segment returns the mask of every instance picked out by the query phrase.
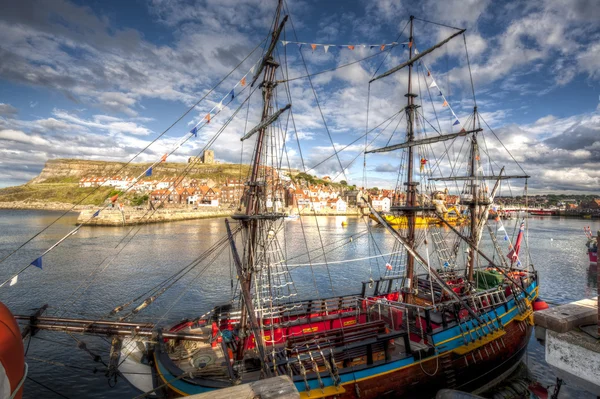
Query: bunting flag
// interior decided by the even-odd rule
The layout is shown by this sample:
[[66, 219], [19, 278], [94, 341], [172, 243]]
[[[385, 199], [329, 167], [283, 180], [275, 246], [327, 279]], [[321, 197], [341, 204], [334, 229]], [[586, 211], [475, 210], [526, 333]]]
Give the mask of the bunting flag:
[[[353, 50], [358, 47], [366, 49], [373, 49], [377, 48], [383, 51], [387, 48], [393, 47], [399, 44], [398, 42], [385, 43], [375, 44], [347, 44], [343, 45], [325, 44], [303, 42], [287, 41], [281, 40], [280, 42], [284, 47], [291, 43], [294, 43], [298, 45], [299, 49], [301, 49], [303, 45], [308, 45], [314, 53], [321, 46], [327, 54], [330, 47], [342, 49], [348, 49]], [[408, 43], [410, 47], [409, 41], [401, 43], [404, 49]]]
[[99, 216], [100, 210], [97, 210], [93, 215], [92, 217], [96, 217]]
[[40, 255], [40, 257], [33, 261], [30, 265], [32, 265], [41, 269], [42, 269], [42, 258]]
[[444, 104], [443, 102], [442, 106], [445, 107], [449, 106], [448, 102], [446, 101], [448, 100], [444, 100]]
[[460, 124], [459, 120], [457, 118], [453, 124], [453, 126]]
[[505, 227], [502, 225], [496, 230], [499, 231], [506, 231]]
[[[429, 86], [429, 88], [431, 88], [438, 87], [436, 82], [435, 81], [434, 79]], [[441, 92], [440, 90], [440, 94], [441, 96]]]
[[[197, 137], [198, 127], [196, 126], [189, 132], [195, 137]], [[146, 176], [150, 176], [152, 172], [152, 168], [149, 169], [150, 174], [147, 173]]]
[[18, 274], [14, 276], [11, 280], [9, 285], [11, 286], [15, 285], [18, 281]]
[[444, 262], [443, 266], [445, 267], [449, 267], [449, 263], [447, 262], [448, 261]]
[[505, 234], [504, 239], [504, 241], [508, 241], [509, 239], [508, 235]]
[[204, 119], [206, 120], [206, 124], [209, 124], [211, 120], [211, 116], [209, 112], [205, 117]]
[[438, 96], [443, 96], [442, 92], [440, 91], [439, 90]]
[[159, 162], [163, 163], [166, 162], [168, 154], [166, 153], [161, 157], [161, 161]]
[[118, 200], [118, 195], [119, 194], [115, 195], [112, 197], [110, 199], [111, 202], [114, 203]]
[[409, 42], [408, 43], [408, 47], [411, 48], [412, 48], [413, 42], [411, 41]]
[[241, 86], [245, 86], [246, 84], [246, 76], [244, 76], [241, 80], [240, 82]]
[[430, 77], [431, 75], [431, 73], [428, 69], [427, 76]]
[[460, 133], [465, 133], [466, 131], [463, 127], [460, 131]]
[[428, 161], [424, 158], [421, 158], [420, 163], [420, 172], [423, 172], [426, 164], [427, 162]]
[[233, 100], [235, 98], [235, 94], [234, 89], [232, 89], [229, 94], [231, 96], [231, 100]]
[[[152, 176], [152, 167], [150, 167], [146, 172], [146, 176]], [[195, 128], [194, 128], [192, 133], [195, 135], [197, 135], [196, 132], [193, 132], [197, 129]]]
[[392, 270], [393, 268], [391, 264], [387, 263], [386, 262], [386, 266], [387, 270]]

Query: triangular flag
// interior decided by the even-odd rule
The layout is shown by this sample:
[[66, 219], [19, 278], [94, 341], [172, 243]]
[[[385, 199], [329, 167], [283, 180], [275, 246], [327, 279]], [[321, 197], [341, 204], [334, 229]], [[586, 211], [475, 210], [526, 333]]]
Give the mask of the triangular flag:
[[443, 95], [441, 91], [440, 90], [438, 96], [442, 96]]
[[445, 99], [444, 102], [442, 106], [444, 107], [448, 106], [448, 103]]
[[317, 45], [316, 44], [312, 44], [310, 45], [313, 51], [316, 49]]
[[168, 154], [166, 152], [161, 158], [161, 162], [166, 162]]
[[391, 264], [387, 263], [386, 262], [386, 266], [387, 270], [392, 270], [393, 268]]
[[466, 131], [464, 128], [460, 130], [460, 133], [465, 133]]
[[223, 101], [222, 99], [219, 103], [218, 105], [217, 103], [217, 108], [220, 110], [222, 110], [224, 106], [223, 105]]
[[249, 72], [252, 74], [254, 74], [255, 69], [255, 65], [254, 67], [253, 65]]
[[408, 43], [408, 47], [411, 48], [413, 44], [413, 42], [411, 41], [409, 42]]
[[241, 80], [240, 82], [242, 86], [245, 86], [246, 84], [246, 77], [244, 76]]
[[285, 46], [290, 42], [287, 41], [281, 41], [282, 45]]
[[329, 52], [328, 51], [329, 46], [330, 47], [329, 45], [325, 45], [323, 46], [324, 48], [325, 53]]
[[206, 115], [204, 119], [205, 119], [207, 124], [209, 124], [211, 119], [210, 113]]
[[95, 217], [99, 216], [100, 210], [97, 210], [93, 215], [93, 217]]
[[42, 269], [42, 257], [39, 257], [30, 264], [31, 265], [35, 266], [41, 269]]
[[428, 70], [427, 76], [431, 76], [431, 72], [429, 71]]
[[447, 262], [444, 262], [443, 266], [446, 267], [450, 266], [448, 265], [450, 264], [446, 261]]
[[407, 47], [406, 46], [406, 44], [404, 43], [402, 43], [403, 48]]
[[350, 50], [354, 50], [355, 46], [353, 45], [349, 45], [347, 46]]
[[370, 45], [369, 48], [372, 49], [378, 46], [376, 45]]
[[385, 44], [384, 44], [382, 45], [381, 45], [380, 49], [382, 52], [385, 48]]
[[118, 194], [110, 198], [111, 202], [113, 202], [113, 203], [117, 201], [118, 199]]
[[504, 238], [505, 241], [508, 241], [509, 239], [508, 235], [505, 235]]
[[[150, 167], [146, 172], [145, 176], [152, 176], [152, 167]], [[194, 134], [196, 134], [196, 128], [194, 128], [193, 131]]]
[[496, 230], [499, 231], [506, 231], [504, 226], [502, 225]]
[[366, 45], [364, 44], [360, 46], [362, 46], [362, 48], [366, 48]]
[[[196, 126], [191, 130], [191, 134], [195, 137], [197, 137], [197, 126]], [[149, 170], [150, 174], [148, 174], [148, 171], [146, 175], [149, 176], [151, 175], [152, 169], [151, 167]]]
[[[418, 48], [417, 50], [415, 47], [415, 54], [419, 54]], [[421, 63], [421, 61], [418, 62]]]
[[10, 282], [10, 286], [12, 286], [16, 284], [18, 280], [18, 275], [15, 275], [11, 280]]
[[232, 89], [229, 94], [230, 95], [232, 100], [235, 98], [235, 93], [233, 89]]
[[437, 84], [434, 79], [429, 86], [429, 88], [437, 87]]
[[453, 124], [453, 126], [460, 124], [459, 120], [457, 119]]

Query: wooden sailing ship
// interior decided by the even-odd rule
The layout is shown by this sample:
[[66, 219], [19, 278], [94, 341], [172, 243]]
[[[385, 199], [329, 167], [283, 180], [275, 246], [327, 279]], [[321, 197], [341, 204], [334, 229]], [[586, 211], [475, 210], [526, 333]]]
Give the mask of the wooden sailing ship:
[[[238, 278], [233, 299], [202, 316], [194, 316], [167, 328], [127, 320], [154, 302], [164, 290], [145, 299], [133, 311], [121, 316], [130, 303], [114, 308], [110, 320], [88, 320], [45, 317], [27, 318], [38, 330], [42, 329], [113, 336], [110, 369], [115, 377], [121, 369], [140, 371], [132, 382], [145, 391], [179, 396], [200, 393], [279, 375], [289, 375], [303, 398], [337, 397], [342, 398], [432, 397], [443, 387], [475, 392], [503, 378], [517, 366], [527, 347], [532, 328], [532, 302], [538, 295], [538, 276], [529, 264], [521, 265], [517, 248], [507, 260], [487, 217], [500, 180], [524, 177], [505, 175], [503, 168], [497, 175], [481, 175], [478, 137], [482, 133], [476, 105], [471, 118], [473, 125], [458, 132], [418, 138], [415, 129], [418, 112], [417, 95], [412, 91], [413, 68], [421, 58], [463, 33], [464, 29], [417, 55], [413, 31], [414, 17], [410, 18], [408, 61], [372, 79], [376, 81], [407, 67], [408, 71], [407, 103], [404, 109], [408, 129], [403, 143], [367, 151], [373, 153], [403, 150], [407, 156], [403, 185], [406, 201], [392, 208], [391, 214], [403, 222], [394, 227], [366, 201], [373, 216], [394, 238], [398, 252], [390, 259], [384, 276], [357, 284], [356, 292], [333, 297], [297, 300], [292, 277], [282, 254], [281, 235], [286, 215], [266, 205], [275, 196], [278, 183], [273, 147], [277, 119], [293, 107], [293, 103], [281, 107], [276, 104], [276, 92], [282, 80], [277, 78], [279, 64], [274, 53], [287, 20], [278, 4], [270, 41], [250, 85], [258, 84], [262, 92], [261, 122], [241, 138], [254, 140], [252, 166], [238, 213], [226, 220], [227, 235], [218, 246], [228, 246]], [[450, 181], [464, 183], [460, 205], [468, 209], [467, 223], [462, 225], [446, 220], [432, 201], [419, 200], [414, 167], [418, 148], [451, 140], [465, 139], [469, 145], [467, 174], [448, 177], [427, 176], [428, 183]], [[418, 218], [436, 219], [439, 224], [417, 231]], [[480, 246], [485, 228], [491, 236], [486, 252]], [[443, 232], [450, 232], [455, 244], [451, 249]], [[495, 187], [488, 193], [488, 181]]]

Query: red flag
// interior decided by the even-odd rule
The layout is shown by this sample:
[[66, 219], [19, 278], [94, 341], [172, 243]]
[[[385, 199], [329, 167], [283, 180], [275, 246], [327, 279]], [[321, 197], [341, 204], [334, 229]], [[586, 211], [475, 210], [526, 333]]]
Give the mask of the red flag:
[[411, 40], [408, 44], [408, 47], [411, 48], [413, 44], [413, 43]]
[[168, 154], [166, 152], [161, 158], [161, 162], [166, 162]]
[[514, 246], [508, 254], [508, 258], [513, 262], [518, 261], [518, 257], [522, 240], [523, 238], [524, 230], [525, 226], [523, 221], [521, 224], [517, 238]]
[[447, 101], [445, 100], [442, 106], [445, 107], [449, 105]]
[[392, 270], [393, 268], [391, 264], [387, 263], [386, 262], [386, 266], [387, 270]]
[[348, 47], [350, 50], [354, 50], [355, 46], [353, 45], [348, 45]]
[[312, 44], [310, 45], [313, 51], [316, 49], [317, 45], [316, 44]]
[[210, 113], [206, 115], [205, 118], [207, 124], [209, 124], [211, 120], [211, 118]]
[[430, 70], [429, 72], [428, 70], [427, 76], [431, 76]]
[[244, 76], [241, 80], [240, 82], [242, 86], [245, 86], [246, 84], [246, 77]]
[[380, 49], [382, 52], [385, 48], [385, 44], [384, 44], [382, 45], [381, 45]]
[[111, 202], [114, 203], [118, 200], [118, 194], [110, 198]]

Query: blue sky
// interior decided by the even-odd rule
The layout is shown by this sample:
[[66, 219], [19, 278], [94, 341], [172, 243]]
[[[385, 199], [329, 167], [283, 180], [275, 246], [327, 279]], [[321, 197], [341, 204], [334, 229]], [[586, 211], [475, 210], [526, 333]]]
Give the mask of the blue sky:
[[[165, 129], [239, 63], [268, 33], [275, 6], [275, 0], [234, 0], [71, 1], [63, 0], [17, 2], [1, 0], [0, 28], [0, 186], [19, 185], [36, 176], [48, 159], [63, 157], [127, 161]], [[371, 0], [325, 1], [289, 1], [289, 11], [299, 41], [334, 45], [391, 43], [397, 39], [410, 16], [467, 29], [466, 37], [479, 111], [521, 166], [531, 175], [530, 190], [541, 193], [547, 191], [600, 192], [600, 8], [594, 0], [528, 2]], [[381, 52], [369, 60], [313, 77], [313, 83], [325, 121], [321, 118], [310, 83], [304, 78], [289, 83], [301, 149], [290, 136], [288, 144], [291, 166], [300, 168], [300, 148], [309, 167], [332, 154], [331, 140], [338, 149], [365, 133], [368, 98], [370, 129], [405, 106], [405, 70], [371, 85], [370, 94], [368, 82], [381, 63], [380, 72], [400, 63], [407, 58], [407, 49], [331, 48], [326, 54], [322, 47], [278, 45], [277, 53], [288, 58], [289, 77], [306, 75], [301, 51], [310, 74]], [[468, 119], [473, 103], [463, 40], [459, 38], [423, 59], [462, 124]], [[171, 147], [225, 95], [261, 56], [257, 51], [194, 110], [138, 159], [151, 162]], [[345, 177], [352, 183], [363, 184], [363, 140], [310, 172], [319, 175], [340, 175], [340, 162], [346, 168]], [[366, 180], [370, 186], [393, 187], [400, 154], [368, 155]], [[237, 163], [242, 149], [238, 139], [246, 128], [245, 118], [238, 117], [213, 145], [218, 160]], [[188, 141], [170, 160], [183, 161], [198, 152], [240, 102], [235, 102], [204, 129], [197, 140]], [[453, 33], [452, 29], [415, 21], [415, 44], [420, 51]], [[402, 141], [401, 134], [388, 131], [375, 140], [373, 147]], [[438, 105], [441, 131], [452, 130], [453, 115]], [[500, 162], [512, 163], [512, 159], [500, 145], [490, 140], [490, 150]], [[290, 22], [285, 29], [286, 40], [296, 40]], [[258, 122], [258, 113], [250, 111], [248, 125]], [[433, 108], [422, 107], [424, 115], [431, 121]], [[423, 76], [422, 89], [431, 83]], [[406, 30], [399, 42], [407, 41]], [[250, 103], [258, 105], [258, 95]]]

